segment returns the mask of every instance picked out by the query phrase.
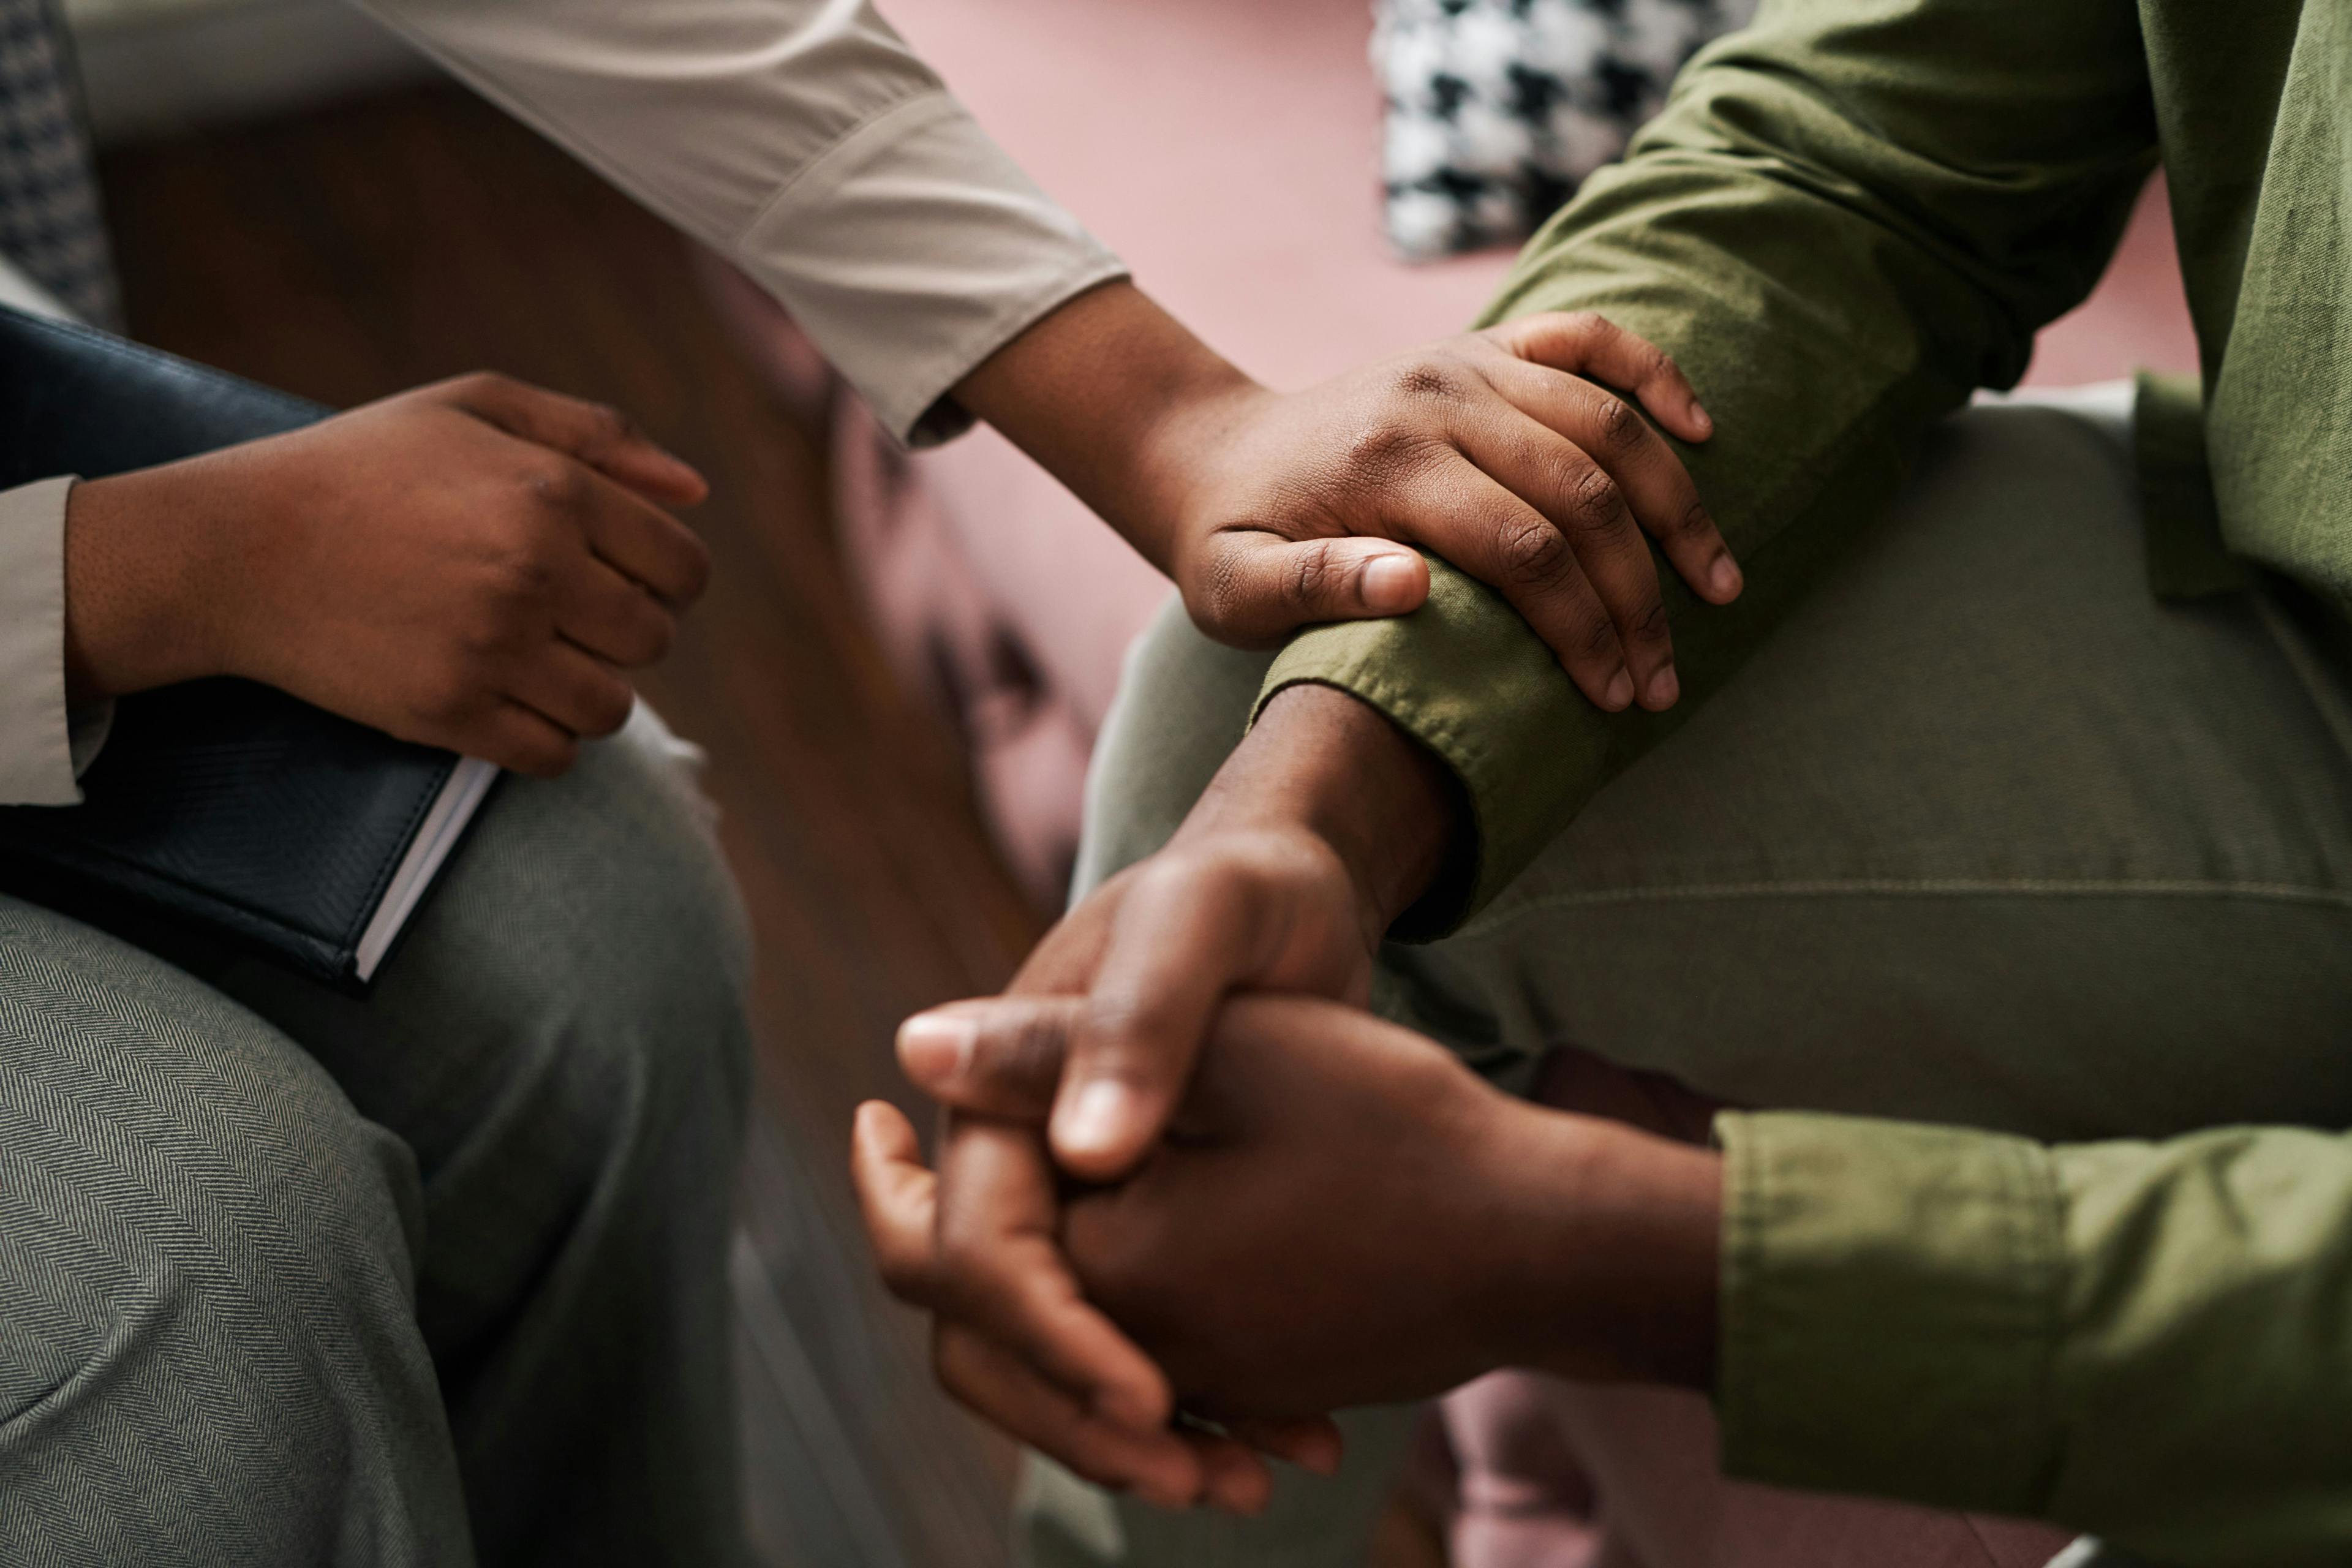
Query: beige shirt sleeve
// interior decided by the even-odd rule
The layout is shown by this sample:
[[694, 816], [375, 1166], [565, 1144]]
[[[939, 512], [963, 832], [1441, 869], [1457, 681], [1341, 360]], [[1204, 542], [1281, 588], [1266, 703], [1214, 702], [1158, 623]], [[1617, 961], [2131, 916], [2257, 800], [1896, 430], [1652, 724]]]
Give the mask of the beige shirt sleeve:
[[864, 0], [362, 0], [369, 8], [489, 97], [562, 145], [657, 213], [736, 262], [778, 299], [894, 433], [916, 444], [943, 438], [970, 421], [943, 398], [949, 388], [1012, 337], [1073, 295], [1125, 272], [1119, 261], [1031, 183]]
[[71, 805], [82, 799], [78, 779], [102, 746], [111, 715], [110, 703], [68, 710], [64, 674], [64, 525], [66, 500], [74, 480], [70, 477], [47, 479], [0, 492], [0, 805]]

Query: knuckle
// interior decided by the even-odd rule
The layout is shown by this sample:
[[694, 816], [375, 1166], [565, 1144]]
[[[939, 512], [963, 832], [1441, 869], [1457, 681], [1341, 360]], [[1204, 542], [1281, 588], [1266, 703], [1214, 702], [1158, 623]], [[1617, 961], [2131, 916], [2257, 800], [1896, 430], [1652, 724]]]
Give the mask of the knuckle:
[[587, 405], [584, 413], [591, 435], [607, 441], [618, 441], [633, 436], [635, 428], [629, 417], [614, 405], [599, 403]]
[[1644, 646], [1663, 644], [1668, 640], [1669, 624], [1666, 608], [1662, 599], [1653, 598], [1629, 620], [1628, 631], [1633, 640]]
[[1571, 637], [1580, 657], [1588, 660], [1602, 661], [1614, 659], [1621, 652], [1614, 626], [1605, 613], [1596, 605], [1579, 614]]
[[454, 377], [446, 385], [457, 395], [496, 397], [516, 391], [520, 384], [503, 373], [488, 369], [479, 369]]
[[1369, 485], [1389, 484], [1411, 470], [1419, 461], [1423, 444], [1422, 437], [1404, 425], [1390, 418], [1380, 418], [1352, 436], [1347, 450], [1348, 468]]
[[1592, 412], [1593, 426], [1597, 439], [1611, 450], [1623, 450], [1637, 442], [1646, 431], [1643, 422], [1627, 400], [1605, 394], [1598, 401]]
[[535, 467], [523, 476], [523, 486], [532, 500], [547, 512], [569, 516], [583, 510], [591, 490], [586, 470], [576, 463], [556, 462]]
[[1284, 589], [1290, 602], [1306, 607], [1320, 605], [1339, 587], [1344, 574], [1329, 543], [1318, 542], [1291, 551]]
[[1188, 611], [1206, 633], [1222, 640], [1231, 637], [1248, 602], [1242, 551], [1223, 549], [1213, 552], [1190, 576], [1186, 595]]
[[1450, 366], [1432, 356], [1414, 356], [1396, 367], [1391, 383], [1392, 394], [1400, 400], [1411, 404], [1452, 401], [1459, 395], [1461, 388], [1456, 375]]
[[1596, 310], [1580, 310], [1567, 313], [1562, 321], [1563, 330], [1575, 338], [1578, 342], [1588, 349], [1614, 332], [1616, 329], [1609, 319]]
[[1503, 524], [1496, 541], [1502, 573], [1511, 585], [1540, 585], [1556, 580], [1572, 561], [1572, 552], [1567, 538], [1547, 520], [1515, 516]]
[[1566, 510], [1571, 525], [1583, 531], [1602, 531], [1618, 522], [1624, 504], [1618, 484], [1598, 466], [1585, 465], [1574, 475], [1566, 489]]

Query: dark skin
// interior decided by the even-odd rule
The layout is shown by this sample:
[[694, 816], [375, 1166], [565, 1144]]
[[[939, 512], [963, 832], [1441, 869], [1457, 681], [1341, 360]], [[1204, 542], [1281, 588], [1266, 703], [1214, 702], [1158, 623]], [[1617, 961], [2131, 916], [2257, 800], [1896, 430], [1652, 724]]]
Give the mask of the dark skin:
[[[1202, 1040], [1229, 992], [1281, 990], [1362, 1005], [1380, 934], [1429, 882], [1457, 825], [1454, 799], [1438, 763], [1370, 707], [1328, 687], [1297, 686], [1277, 694], [1164, 851], [1104, 884], [1045, 937], [992, 1016], [994, 1031], [1049, 1042], [1057, 1074], [1049, 1130], [961, 1110], [950, 1117], [940, 1149], [932, 1283], [923, 1298], [935, 1315], [935, 1363], [947, 1391], [980, 1414], [1092, 1477], [1171, 1507], [1203, 1501], [1245, 1510], [1263, 1500], [1265, 1473], [1244, 1447], [1167, 1427], [1174, 1399], [1164, 1373], [1087, 1300], [1062, 1248], [1055, 1169], [1097, 1184], [1125, 1177], [1151, 1152], [1187, 1090]], [[969, 1015], [950, 1011], [912, 1018], [901, 1031], [902, 1056], [971, 1057], [981, 1040]], [[1301, 1431], [1250, 1434], [1269, 1451], [1313, 1458]]]
[[[1078, 1193], [1061, 1213], [1059, 1237], [1083, 1293], [1163, 1368], [1183, 1407], [1310, 1462], [1329, 1462], [1331, 1434], [1313, 1419], [1332, 1408], [1428, 1396], [1499, 1366], [1529, 1366], [1583, 1380], [1635, 1380], [1705, 1387], [1712, 1377], [1720, 1171], [1712, 1152], [1611, 1120], [1533, 1106], [1494, 1090], [1432, 1042], [1351, 1008], [1300, 997], [1251, 996], [1223, 1005], [1168, 1135], [1122, 1183]], [[1002, 1130], [1034, 1123], [1051, 1103], [1079, 1000], [1041, 1005], [1003, 1000], [960, 1005], [949, 1014], [972, 1031], [960, 1050], [916, 1040], [901, 1050], [911, 1077], [936, 1097], [984, 1112], [971, 1124]], [[940, 1207], [953, 1199], [922, 1165], [912, 1125], [887, 1105], [861, 1110], [855, 1162], [870, 1231], [892, 1289], [926, 1307], [957, 1300]], [[1671, 1125], [1686, 1120], [1687, 1101], [1586, 1058], [1568, 1083], [1581, 1103]], [[1092, 1431], [1070, 1402], [1051, 1451], [1085, 1472], [1157, 1493], [1161, 1477], [1131, 1480], [1128, 1448]], [[1195, 1438], [1204, 1493], [1238, 1509], [1263, 1502], [1263, 1476]]]
[[426, 386], [286, 435], [157, 468], [76, 485], [66, 517], [67, 665], [69, 695], [83, 701], [217, 674], [253, 678], [392, 733], [545, 776], [568, 767], [581, 741], [617, 730], [633, 701], [626, 671], [656, 661], [671, 644], [677, 615], [703, 590], [709, 564], [703, 545], [668, 510], [701, 500], [708, 488], [695, 470], [646, 439], [614, 411], [485, 373]]
[[1427, 596], [1427, 566], [1406, 545], [1419, 545], [1497, 589], [1548, 643], [1587, 698], [1608, 710], [1671, 707], [1680, 689], [1649, 539], [1704, 600], [1720, 604], [1738, 596], [1742, 575], [1673, 450], [1636, 407], [1680, 440], [1706, 441], [1713, 426], [1678, 367], [1656, 348], [1591, 313], [1537, 315], [1425, 346], [1295, 394], [1263, 387], [1210, 349], [1130, 283], [1115, 281], [1076, 299], [1017, 338], [954, 389], [957, 401], [1024, 448], [1178, 584], [1192, 619], [1210, 636], [1238, 647], [1270, 647], [1301, 624], [1410, 612]]
[[[1615, 385], [1682, 439], [1705, 440], [1711, 426], [1679, 370], [1651, 346], [1591, 315], [1537, 317], [1422, 349], [1297, 394], [1275, 393], [1241, 374], [1130, 284], [1118, 281], [1068, 300], [986, 359], [951, 391], [963, 406], [1003, 429], [1177, 581], [1199, 623], [1226, 642], [1264, 646], [1307, 622], [1407, 613], [1427, 596], [1422, 544], [1495, 584], [1544, 634], [1596, 702], [1669, 707], [1680, 692], [1646, 535], [1711, 602], [1737, 595], [1741, 575], [1670, 450]], [[392, 397], [295, 433], [74, 488], [66, 515], [68, 696], [83, 702], [216, 674], [253, 678], [382, 730], [543, 776], [568, 768], [581, 742], [617, 729], [633, 702], [630, 673], [659, 658], [709, 574], [706, 552], [670, 511], [703, 499], [704, 480], [606, 408], [482, 373]]]

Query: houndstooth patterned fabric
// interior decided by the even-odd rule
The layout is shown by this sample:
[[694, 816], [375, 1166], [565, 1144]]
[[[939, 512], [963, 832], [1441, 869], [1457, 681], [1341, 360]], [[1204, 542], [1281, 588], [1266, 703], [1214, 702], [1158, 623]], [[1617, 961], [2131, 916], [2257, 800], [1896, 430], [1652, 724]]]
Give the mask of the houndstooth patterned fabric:
[[1388, 100], [1383, 162], [1387, 230], [1393, 246], [1410, 258], [1424, 258], [1522, 238], [1569, 198], [1590, 173], [1621, 155], [1632, 133], [1660, 110], [1675, 72], [1699, 47], [1750, 18], [1757, 0], [1375, 0], [1374, 65]]
[[81, 109], [68, 36], [51, 0], [0, 0], [0, 252], [86, 321], [111, 328], [120, 327], [119, 297], [106, 234], [101, 221], [89, 133]]

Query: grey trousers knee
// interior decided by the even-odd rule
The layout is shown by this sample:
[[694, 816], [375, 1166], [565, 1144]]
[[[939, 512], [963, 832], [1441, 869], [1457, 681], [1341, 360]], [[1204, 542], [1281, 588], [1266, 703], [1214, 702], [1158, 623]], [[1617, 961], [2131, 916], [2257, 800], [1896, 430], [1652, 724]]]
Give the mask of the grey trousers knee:
[[31, 905], [0, 898], [0, 1562], [185, 1563], [728, 1563], [740, 1554], [723, 1268], [749, 1058], [741, 999], [747, 950], [736, 901], [664, 734], [646, 716], [555, 782], [507, 780], [367, 999], [346, 997], [247, 960], [190, 948], [170, 961]]

